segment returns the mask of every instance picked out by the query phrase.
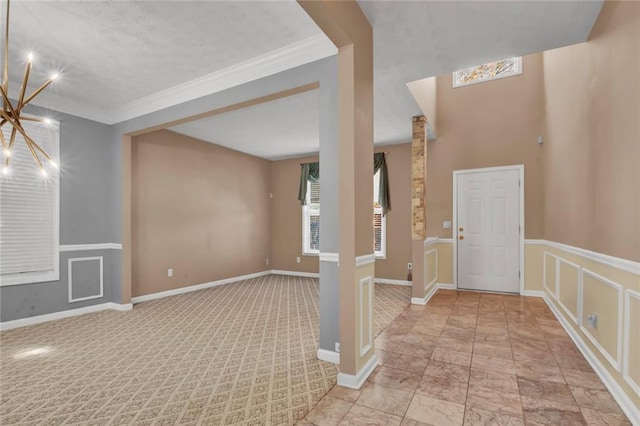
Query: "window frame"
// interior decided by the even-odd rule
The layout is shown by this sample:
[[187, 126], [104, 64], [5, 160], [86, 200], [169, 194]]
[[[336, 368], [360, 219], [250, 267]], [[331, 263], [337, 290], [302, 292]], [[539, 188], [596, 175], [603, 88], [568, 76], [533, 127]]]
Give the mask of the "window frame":
[[[466, 82], [460, 82], [460, 72], [462, 70], [457, 70], [452, 73], [452, 87], [455, 88], [491, 81], [514, 76], [521, 75], [523, 71], [522, 60], [522, 56], [518, 56], [516, 57], [512, 57], [490, 62], [488, 63], [492, 63], [499, 62], [505, 60], [514, 60], [515, 66], [515, 71], [508, 74], [498, 75], [491, 77], [479, 80], [474, 80]], [[464, 68], [462, 69], [472, 68], [476, 68], [486, 64], [481, 64], [471, 67]]]
[[381, 251], [375, 251], [375, 243], [374, 246], [374, 252], [376, 259], [386, 259], [386, 216], [382, 207], [374, 207], [373, 215], [377, 214], [377, 213], [381, 214]]
[[[302, 207], [302, 254], [306, 256], [319, 256], [320, 252], [320, 249], [315, 250], [310, 248], [309, 235], [307, 231], [310, 227], [310, 210], [311, 186], [311, 182], [307, 180], [307, 192], [305, 204]], [[320, 207], [318, 214], [320, 214]]]
[[[53, 249], [53, 269], [48, 271], [24, 272], [5, 275], [0, 275], [0, 287], [38, 283], [60, 281], [60, 176], [60, 171], [56, 171], [53, 187], [54, 194], [53, 219], [53, 237], [52, 241]], [[53, 141], [56, 147], [55, 152], [49, 152], [52, 158], [59, 164], [60, 150], [60, 121], [48, 119], [46, 123], [30, 122], [26, 123], [27, 126], [44, 126], [55, 129]]]

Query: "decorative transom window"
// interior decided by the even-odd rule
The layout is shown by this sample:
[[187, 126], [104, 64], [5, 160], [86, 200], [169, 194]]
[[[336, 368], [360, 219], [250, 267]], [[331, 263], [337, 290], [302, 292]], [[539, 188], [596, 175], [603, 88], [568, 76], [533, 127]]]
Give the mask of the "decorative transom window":
[[[59, 280], [59, 173], [53, 173], [44, 178], [34, 164], [32, 156], [22, 136], [18, 134], [12, 152], [10, 166], [7, 175], [0, 175], [0, 286]], [[28, 134], [58, 163], [59, 154], [59, 123], [55, 122], [44, 123], [23, 121], [21, 123]], [[5, 126], [1, 129], [7, 142], [11, 135], [11, 126]]]
[[498, 79], [518, 75], [522, 73], [522, 57], [515, 57], [498, 61], [461, 69], [453, 73], [453, 88], [476, 83]]
[[[308, 182], [306, 200], [306, 204], [302, 207], [303, 213], [303, 254], [318, 254], [320, 250], [320, 182]], [[386, 217], [383, 213], [383, 209], [378, 203], [378, 198], [380, 182], [380, 170], [374, 175], [373, 190], [373, 247], [376, 257], [381, 258], [386, 258]]]

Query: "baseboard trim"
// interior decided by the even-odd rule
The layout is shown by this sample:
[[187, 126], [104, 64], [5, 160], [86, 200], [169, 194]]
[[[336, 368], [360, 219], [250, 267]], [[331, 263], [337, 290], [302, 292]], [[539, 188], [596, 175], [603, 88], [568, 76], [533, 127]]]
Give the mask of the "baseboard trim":
[[543, 299], [567, 333], [596, 373], [631, 422], [631, 424], [640, 424], [640, 411], [626, 394], [625, 392], [593, 353], [580, 336], [560, 311], [549, 298], [545, 292]]
[[315, 278], [319, 278], [319, 273], [301, 272], [296, 271], [276, 270], [270, 270], [272, 271], [268, 271], [272, 274], [278, 275], [293, 276], [300, 277]]
[[327, 350], [323, 349], [318, 349], [317, 354], [317, 358], [320, 360], [328, 362], [335, 364], [339, 364], [340, 362], [340, 354], [337, 352]]
[[524, 296], [531, 297], [535, 297], [544, 298], [545, 295], [544, 291], [526, 290], [524, 290], [521, 295]]
[[351, 375], [343, 373], [339, 373], [337, 377], [337, 385], [357, 390], [361, 388], [364, 383], [374, 370], [378, 364], [378, 359], [374, 353], [367, 363], [358, 371], [356, 375]]
[[401, 280], [389, 279], [379, 278], [375, 278], [374, 281], [375, 283], [380, 284], [398, 285], [401, 286], [412, 286], [412, 282], [411, 281]]
[[96, 312], [107, 310], [127, 311], [133, 308], [133, 304], [121, 304], [110, 302], [79, 308], [25, 318], [2, 322], [0, 324], [0, 331], [4, 331], [38, 324], [61, 319], [73, 317]]
[[256, 278], [272, 274], [273, 271], [268, 270], [256, 273], [233, 277], [185, 287], [165, 291], [151, 294], [134, 297], [131, 299], [133, 304], [159, 299], [172, 296], [191, 292], [223, 285], [235, 282]]
[[454, 289], [453, 284], [443, 283], [435, 283], [427, 293], [424, 298], [419, 298], [411, 297], [411, 304], [418, 305], [426, 305], [430, 299], [436, 292], [437, 290], [442, 289]]

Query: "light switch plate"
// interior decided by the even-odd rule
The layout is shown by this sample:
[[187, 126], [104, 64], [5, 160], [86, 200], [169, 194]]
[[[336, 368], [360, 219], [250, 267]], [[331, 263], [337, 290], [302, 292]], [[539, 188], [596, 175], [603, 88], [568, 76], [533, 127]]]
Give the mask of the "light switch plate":
[[452, 222], [450, 221], [443, 221], [443, 228], [446, 229], [450, 229], [452, 225]]

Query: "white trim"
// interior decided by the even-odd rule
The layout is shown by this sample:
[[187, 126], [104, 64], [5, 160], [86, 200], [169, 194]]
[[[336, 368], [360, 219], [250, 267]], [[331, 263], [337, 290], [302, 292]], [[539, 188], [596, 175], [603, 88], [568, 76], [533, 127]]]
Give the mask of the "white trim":
[[[95, 257], [90, 257], [68, 258], [68, 302], [71, 303], [95, 299], [104, 297], [104, 267], [103, 256], [93, 256]], [[99, 261], [99, 287], [100, 289], [98, 295], [89, 296], [78, 298], [73, 298], [73, 285], [72, 281], [73, 271], [73, 262], [97, 261], [95, 260]]]
[[640, 262], [637, 262], [630, 260], [608, 255], [560, 243], [546, 240], [544, 241], [547, 246], [555, 248], [607, 265], [633, 274], [640, 275]]
[[443, 283], [436, 283], [429, 291], [424, 298], [419, 298], [411, 297], [411, 304], [418, 305], [426, 305], [430, 299], [435, 293], [437, 290], [442, 289], [452, 290], [454, 288], [453, 284]]
[[319, 260], [321, 261], [328, 262], [339, 263], [339, 253], [331, 252], [320, 252], [319, 255]]
[[[608, 286], [615, 289], [618, 293], [617, 337], [616, 358], [615, 358], [605, 349], [582, 323], [582, 320], [579, 326], [580, 329], [590, 341], [601, 353], [614, 368], [616, 371], [621, 372], [622, 361], [623, 325], [623, 295], [624, 287], [621, 285], [584, 268], [580, 270], [582, 275], [586, 274]], [[585, 280], [583, 277], [581, 281]]]
[[[556, 295], [558, 284], [557, 282], [558, 278], [558, 257], [553, 254], [544, 250], [543, 255], [543, 289], [546, 289], [555, 301], [557, 299]], [[554, 275], [556, 281], [554, 285], [554, 289], [553, 291], [547, 286], [547, 282], [546, 277], [547, 277], [546, 270], [546, 255], [554, 259], [555, 274]]]
[[580, 336], [561, 313], [546, 294], [543, 298], [557, 319], [585, 358], [617, 402], [631, 422], [631, 424], [640, 424], [640, 409], [631, 400], [622, 388], [585, 343]]
[[[368, 276], [359, 280], [359, 302], [360, 324], [359, 330], [360, 344], [360, 357], [362, 357], [372, 349], [374, 340], [373, 331], [374, 326], [373, 319], [373, 302], [374, 282], [372, 276]], [[366, 284], [368, 287], [368, 310], [367, 314], [369, 322], [368, 330], [364, 330], [364, 321], [365, 317], [364, 306], [364, 297], [363, 290]], [[363, 345], [365, 334], [368, 335], [367, 345]]]
[[439, 238], [438, 241], [440, 243], [446, 243], [453, 244], [453, 238]]
[[317, 354], [317, 358], [320, 360], [328, 362], [335, 364], [339, 364], [340, 362], [340, 355], [338, 352], [326, 350], [324, 349], [318, 349]]
[[519, 268], [520, 272], [519, 283], [519, 294], [524, 293], [525, 265], [525, 252], [524, 248], [525, 242], [525, 181], [524, 164], [517, 165], [458, 170], [453, 171], [453, 224], [452, 226], [454, 238], [452, 238], [453, 248], [453, 282], [454, 288], [458, 289], [457, 258], [457, 238], [456, 233], [458, 228], [457, 224], [458, 220], [457, 215], [457, 184], [458, 176], [464, 174], [484, 172], [510, 171], [514, 170], [518, 171], [519, 185], [519, 216], [520, 226], [519, 245], [520, 249], [519, 260]]
[[630, 319], [631, 299], [632, 297], [636, 299], [640, 300], [640, 292], [638, 292], [627, 289], [625, 292], [625, 304], [624, 327], [624, 339], [623, 362], [623, 378], [636, 394], [640, 397], [640, 384], [634, 381], [632, 377], [629, 374], [629, 357], [631, 329]]
[[111, 113], [113, 121], [117, 123], [183, 103], [230, 88], [262, 78], [336, 54], [337, 50], [333, 43], [322, 33], [291, 44], [212, 73], [166, 89], [114, 108]]
[[[438, 252], [437, 247], [433, 249], [429, 250], [424, 253], [424, 274], [423, 281], [424, 289], [425, 291], [428, 287], [437, 282], [438, 276]], [[435, 251], [435, 258], [436, 256], [435, 265], [435, 274], [434, 278], [431, 282], [427, 283], [428, 270], [427, 266], [428, 264], [427, 260], [427, 256]]]
[[401, 280], [391, 279], [379, 278], [375, 278], [374, 281], [377, 284], [397, 285], [402, 286], [412, 286], [412, 282], [411, 281]]
[[78, 316], [90, 313], [111, 309], [111, 310], [126, 311], [131, 310], [134, 306], [131, 304], [121, 304], [110, 302], [106, 303], [100, 304], [85, 307], [72, 309], [58, 312], [3, 322], [0, 323], [0, 330], [2, 331], [9, 330], [21, 327], [33, 325], [60, 319]]
[[432, 244], [435, 244], [439, 242], [440, 238], [438, 237], [427, 237], [424, 241], [424, 246], [426, 247]]
[[545, 293], [543, 291], [529, 290], [525, 290], [522, 295], [522, 296], [533, 297], [543, 298]]
[[[456, 88], [500, 79], [507, 78], [523, 74], [522, 73], [522, 59], [521, 55], [516, 57], [506, 58], [500, 60], [489, 62], [490, 63], [498, 62], [503, 60], [507, 60], [514, 59], [515, 70], [508, 74], [496, 75], [479, 80], [474, 80], [466, 82], [459, 82], [459, 72], [462, 70], [457, 70], [452, 73], [452, 88]], [[475, 66], [462, 68], [464, 69], [471, 68], [476, 68], [486, 64], [480, 64]]]
[[[322, 33], [291, 44], [212, 73], [168, 88], [138, 99], [110, 108], [101, 108], [51, 92], [45, 92], [32, 101], [32, 104], [110, 125], [118, 123], [189, 101], [262, 78], [336, 54], [337, 50], [331, 41]], [[17, 91], [21, 84], [15, 82], [9, 86], [12, 88], [13, 98], [17, 98]], [[36, 88], [30, 88], [29, 93]]]
[[122, 244], [118, 243], [97, 243], [95, 244], [80, 244], [64, 245], [60, 245], [59, 248], [60, 252], [83, 251], [106, 250], [122, 250]]
[[368, 254], [356, 257], [355, 262], [356, 267], [364, 266], [370, 264], [375, 263], [376, 259], [376, 257], [374, 253], [370, 253], [372, 254]]
[[293, 276], [299, 277], [314, 278], [320, 278], [320, 273], [304, 272], [295, 271], [277, 270], [272, 270], [270, 271], [266, 271], [264, 272], [272, 274], [276, 275]]
[[364, 366], [358, 371], [356, 375], [352, 375], [344, 373], [338, 373], [337, 380], [337, 385], [357, 390], [361, 388], [364, 383], [378, 365], [378, 360], [376, 354], [374, 353]]
[[543, 239], [525, 239], [525, 245], [543, 245], [547, 242]]
[[[582, 296], [581, 285], [581, 267], [574, 263], [566, 260], [560, 257], [556, 256], [556, 279], [557, 301], [560, 306], [565, 312], [574, 322], [576, 325], [581, 326], [581, 300]], [[575, 269], [577, 273], [576, 282], [576, 316], [571, 311], [562, 301], [560, 296], [561, 290], [561, 284], [560, 275], [561, 263], [564, 263]]]
[[133, 304], [149, 301], [172, 296], [191, 292], [223, 285], [234, 282], [256, 278], [272, 274], [278, 272], [272, 271], [265, 271], [261, 272], [214, 281], [201, 284], [184, 287], [151, 294], [131, 298]]

